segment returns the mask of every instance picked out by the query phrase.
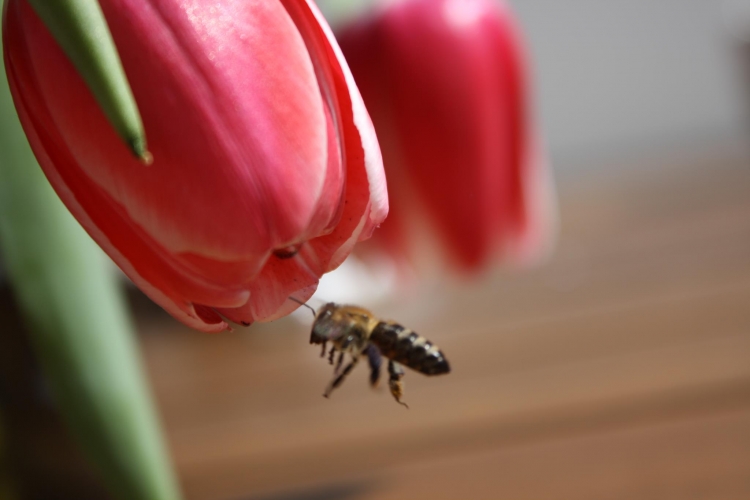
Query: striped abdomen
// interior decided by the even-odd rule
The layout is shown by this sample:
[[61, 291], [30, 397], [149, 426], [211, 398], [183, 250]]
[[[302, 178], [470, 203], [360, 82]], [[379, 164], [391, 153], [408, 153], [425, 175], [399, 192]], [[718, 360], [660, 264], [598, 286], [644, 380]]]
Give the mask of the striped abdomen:
[[371, 333], [370, 342], [378, 347], [382, 355], [394, 361], [427, 375], [433, 375], [447, 373], [451, 370], [442, 352], [428, 340], [412, 331], [396, 323], [380, 322]]

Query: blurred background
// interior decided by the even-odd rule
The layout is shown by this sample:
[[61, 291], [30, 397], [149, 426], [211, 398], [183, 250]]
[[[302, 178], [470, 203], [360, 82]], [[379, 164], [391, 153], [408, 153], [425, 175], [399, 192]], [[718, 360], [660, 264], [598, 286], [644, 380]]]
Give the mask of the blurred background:
[[568, 167], [567, 159], [591, 160], [594, 154], [612, 158], [678, 152], [688, 145], [701, 146], [735, 132], [746, 115], [743, 100], [744, 90], [739, 62], [742, 43], [750, 38], [750, 3], [745, 0], [664, 0], [659, 2], [616, 0], [601, 3], [594, 0], [516, 0], [510, 2], [519, 18], [529, 43], [543, 127], [557, 168]]
[[[370, 391], [365, 367], [359, 367], [329, 401], [321, 396], [332, 370], [308, 342], [310, 314], [214, 336], [183, 328], [134, 289], [130, 290], [143, 356], [187, 499], [313, 500], [328, 499], [743, 499], [750, 498], [750, 159], [747, 123], [750, 88], [750, 10], [745, 0], [513, 0], [531, 52], [540, 124], [556, 177], [561, 223], [557, 250], [538, 268], [493, 273], [478, 282], [444, 281], [367, 304], [381, 317], [397, 319], [440, 345], [454, 368], [450, 376], [428, 379], [410, 371], [405, 379], [409, 411], [394, 403], [386, 389]], [[46, 393], [9, 290], [4, 284], [0, 293], [0, 402], [5, 423], [5, 469], [27, 498], [106, 498], [64, 429]]]

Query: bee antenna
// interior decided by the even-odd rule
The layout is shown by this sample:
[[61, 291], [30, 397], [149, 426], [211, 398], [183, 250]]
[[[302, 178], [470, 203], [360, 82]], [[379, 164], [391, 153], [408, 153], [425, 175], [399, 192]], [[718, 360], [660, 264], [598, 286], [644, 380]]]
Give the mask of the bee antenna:
[[308, 308], [312, 313], [314, 318], [316, 315], [315, 311], [311, 306], [306, 303], [299, 300], [291, 296], [287, 297], [294, 302], [295, 302], [303, 306]]

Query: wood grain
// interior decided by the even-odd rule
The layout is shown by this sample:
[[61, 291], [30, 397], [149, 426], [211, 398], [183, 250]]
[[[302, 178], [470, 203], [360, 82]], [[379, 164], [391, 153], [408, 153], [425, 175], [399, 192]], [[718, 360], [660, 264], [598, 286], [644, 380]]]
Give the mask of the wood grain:
[[750, 497], [750, 163], [745, 154], [724, 153], [679, 160], [637, 164], [630, 168], [580, 171], [560, 179], [561, 233], [556, 255], [541, 268], [520, 272], [500, 271], [474, 285], [458, 281], [429, 286], [380, 307], [378, 314], [398, 319], [438, 343], [452, 362], [453, 374], [429, 379], [410, 372], [406, 378], [409, 412], [394, 403], [386, 392], [366, 389], [366, 370], [357, 369], [329, 401], [320, 396], [332, 370], [307, 343], [307, 328], [290, 319], [218, 336], [196, 335], [146, 307], [140, 321], [143, 350], [188, 499], [303, 499], [326, 498], [397, 499], [745, 499]]

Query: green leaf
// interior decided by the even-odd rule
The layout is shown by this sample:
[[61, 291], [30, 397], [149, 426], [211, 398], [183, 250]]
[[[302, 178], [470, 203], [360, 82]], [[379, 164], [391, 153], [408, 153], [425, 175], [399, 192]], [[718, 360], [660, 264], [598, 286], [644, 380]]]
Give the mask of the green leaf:
[[[0, 249], [12, 286], [29, 325], [33, 345], [47, 380], [66, 421], [89, 458], [98, 469], [114, 497], [124, 500], [178, 500], [180, 495], [163, 442], [155, 412], [142, 370], [133, 328], [119, 282], [110, 262], [61, 203], [36, 163], [18, 122], [6, 83], [4, 70], [0, 66]], [[16, 333], [3, 331], [3, 336]]]
[[97, 0], [28, 0], [81, 75], [112, 125], [134, 154], [146, 164], [151, 163], [151, 155], [147, 150], [145, 133], [140, 115], [107, 24]]

